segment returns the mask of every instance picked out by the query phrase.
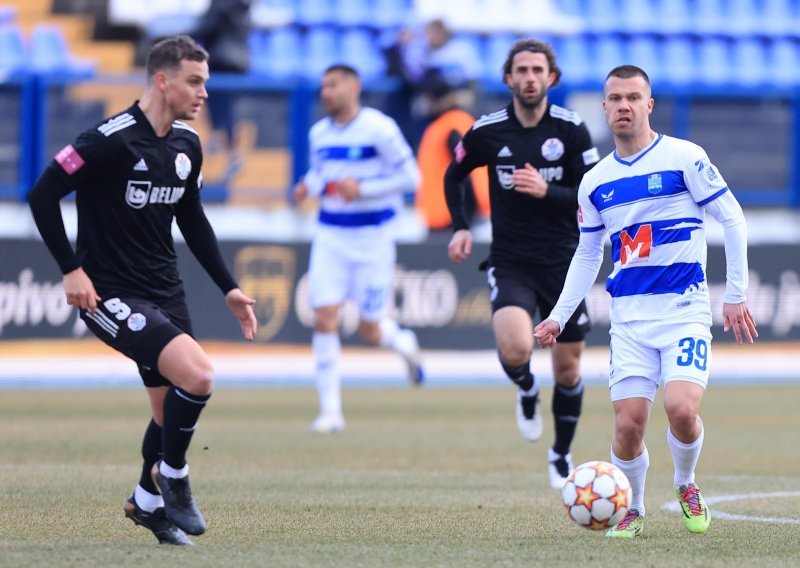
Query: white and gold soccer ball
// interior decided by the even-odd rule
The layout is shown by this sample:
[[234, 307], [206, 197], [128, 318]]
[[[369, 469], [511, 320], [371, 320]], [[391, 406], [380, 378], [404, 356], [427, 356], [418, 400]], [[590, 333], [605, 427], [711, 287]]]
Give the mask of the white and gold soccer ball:
[[604, 530], [619, 524], [627, 514], [632, 500], [630, 483], [625, 475], [618, 467], [603, 461], [590, 461], [577, 466], [569, 476], [562, 490], [562, 500], [571, 520], [582, 527], [592, 530]]

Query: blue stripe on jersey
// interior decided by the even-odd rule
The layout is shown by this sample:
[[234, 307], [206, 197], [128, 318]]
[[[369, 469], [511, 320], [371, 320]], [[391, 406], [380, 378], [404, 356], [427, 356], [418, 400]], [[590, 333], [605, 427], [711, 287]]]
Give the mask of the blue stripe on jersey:
[[638, 223], [625, 228], [621, 231], [611, 235], [612, 253], [612, 259], [614, 263], [620, 260], [621, 248], [622, 244], [621, 239], [622, 232], [626, 232], [632, 239], [636, 236], [643, 225], [650, 225], [652, 234], [652, 245], [657, 246], [669, 243], [691, 240], [693, 231], [701, 228], [703, 221], [696, 218], [681, 218], [679, 219], [662, 220], [643, 223]]
[[699, 206], [703, 206], [710, 202], [714, 200], [729, 190], [727, 186], [715, 193], [709, 197], [703, 200], [698, 203]]
[[610, 208], [647, 199], [670, 197], [684, 193], [688, 191], [683, 178], [683, 172], [678, 170], [654, 172], [648, 174], [624, 178], [599, 185], [588, 197], [599, 212]]
[[580, 228], [580, 232], [584, 232], [587, 233], [592, 232], [596, 232], [604, 229], [606, 228], [602, 225], [594, 227], [584, 227]]
[[606, 288], [612, 297], [619, 297], [637, 295], [649, 295], [673, 293], [681, 294], [691, 287], [705, 281], [705, 277], [702, 267], [697, 261], [693, 263], [676, 263], [664, 266], [636, 266], [620, 270], [616, 277], [607, 279]]
[[335, 146], [323, 147], [318, 149], [318, 155], [321, 160], [348, 160], [352, 161], [369, 159], [378, 156], [377, 148], [371, 144], [367, 146]]
[[324, 210], [320, 210], [319, 217], [319, 222], [323, 224], [344, 227], [359, 227], [380, 225], [392, 218], [395, 214], [394, 209], [389, 208], [381, 210], [353, 212], [333, 212]]

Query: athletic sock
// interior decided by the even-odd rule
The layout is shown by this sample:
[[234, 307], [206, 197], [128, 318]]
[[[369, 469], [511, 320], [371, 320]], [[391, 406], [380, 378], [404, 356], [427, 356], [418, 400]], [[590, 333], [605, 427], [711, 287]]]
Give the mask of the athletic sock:
[[137, 485], [134, 492], [134, 499], [138, 507], [146, 512], [151, 513], [156, 509], [164, 506], [163, 497], [159, 494], [155, 494], [139, 485]]
[[418, 343], [414, 332], [408, 329], [401, 328], [395, 320], [388, 318], [383, 318], [379, 323], [381, 334], [379, 342], [379, 346], [389, 348], [400, 354], [403, 358], [407, 359], [413, 356], [418, 349]]
[[578, 384], [570, 388], [555, 384], [552, 402], [552, 409], [555, 427], [555, 441], [553, 447], [554, 451], [562, 455], [568, 454], [576, 431], [578, 420], [581, 414], [583, 393], [584, 389], [582, 382], [578, 382]]
[[341, 343], [338, 333], [330, 333], [314, 332], [312, 338], [312, 348], [316, 364], [316, 382], [320, 405], [320, 414], [325, 415], [342, 415], [341, 388], [341, 378], [339, 372], [339, 364], [341, 356]]
[[164, 402], [163, 449], [164, 455], [163, 462], [176, 469], [182, 469], [186, 464], [186, 453], [197, 425], [199, 416], [211, 395], [201, 395], [191, 394], [173, 385], [167, 392]]
[[649, 465], [649, 454], [646, 446], [643, 453], [639, 456], [629, 461], [622, 460], [615, 455], [612, 447], [611, 454], [611, 458], [612, 464], [620, 468], [626, 476], [631, 484], [632, 494], [632, 502], [628, 510], [636, 510], [641, 516], [645, 515], [644, 497], [646, 476]]
[[508, 378], [522, 390], [526, 396], [533, 396], [539, 393], [539, 387], [535, 380], [533, 375], [530, 370], [530, 360], [517, 367], [513, 367], [504, 362], [500, 355], [500, 362], [502, 367]]
[[695, 471], [697, 463], [699, 459], [704, 438], [704, 429], [701, 428], [701, 432], [696, 440], [689, 444], [684, 444], [677, 439], [668, 426], [667, 433], [667, 440], [672, 455], [674, 466], [674, 482], [676, 486], [682, 486], [695, 481]]
[[143, 464], [140, 478], [139, 485], [143, 490], [151, 494], [157, 494], [158, 491], [152, 479], [151, 472], [154, 464], [160, 460], [163, 456], [162, 447], [162, 429], [152, 418], [144, 435], [141, 451], [143, 459]]

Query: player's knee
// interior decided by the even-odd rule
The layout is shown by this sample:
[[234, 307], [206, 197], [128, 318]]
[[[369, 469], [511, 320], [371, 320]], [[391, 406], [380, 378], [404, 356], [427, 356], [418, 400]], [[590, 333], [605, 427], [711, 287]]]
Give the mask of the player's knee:
[[632, 445], [637, 445], [643, 440], [646, 427], [646, 422], [631, 414], [618, 414], [615, 419], [615, 427], [617, 439]]
[[531, 352], [526, 346], [519, 344], [508, 344], [500, 348], [500, 353], [503, 361], [510, 367], [519, 367], [529, 362], [531, 357]]
[[381, 336], [381, 332], [380, 327], [377, 322], [366, 322], [362, 321], [359, 325], [359, 333], [364, 342], [370, 345], [376, 345], [380, 342]]
[[554, 369], [554, 374], [555, 382], [564, 387], [569, 388], [575, 387], [580, 382], [580, 370], [579, 366], [570, 364], [571, 365], [557, 365]]
[[667, 407], [666, 411], [671, 428], [676, 432], [685, 432], [693, 430], [697, 424], [698, 416], [696, 408], [689, 404], [674, 404]]
[[181, 387], [191, 394], [202, 395], [208, 395], [212, 393], [214, 385], [214, 371], [212, 366], [209, 361], [202, 361], [195, 364], [188, 375], [188, 381]]

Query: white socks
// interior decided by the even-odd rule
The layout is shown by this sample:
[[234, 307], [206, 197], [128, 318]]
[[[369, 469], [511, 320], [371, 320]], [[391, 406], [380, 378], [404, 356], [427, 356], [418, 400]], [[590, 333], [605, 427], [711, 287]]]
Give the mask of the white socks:
[[164, 506], [164, 502], [162, 496], [159, 494], [153, 494], [147, 491], [137, 484], [134, 493], [134, 500], [139, 508], [147, 512], [151, 513], [156, 509]]
[[622, 460], [615, 455], [612, 446], [611, 455], [612, 464], [620, 468], [629, 480], [632, 490], [632, 502], [628, 510], [635, 509], [641, 516], [645, 516], [644, 497], [646, 475], [649, 465], [649, 454], [646, 447], [641, 455], [629, 461]]
[[316, 364], [316, 381], [319, 397], [321, 414], [340, 416], [342, 412], [341, 391], [341, 380], [339, 366], [341, 355], [341, 344], [338, 332], [330, 333], [314, 332], [312, 338], [312, 348]]
[[187, 462], [182, 468], [178, 469], [174, 468], [168, 464], [162, 459], [159, 463], [158, 467], [159, 471], [164, 477], [176, 479], [181, 479], [187, 476], [189, 472], [189, 466]]
[[676, 438], [668, 426], [667, 433], [667, 440], [672, 456], [674, 464], [674, 484], [679, 487], [695, 481], [695, 470], [700, 454], [704, 438], [704, 429], [701, 429], [700, 434], [696, 440], [688, 445], [681, 442]]
[[401, 329], [395, 320], [388, 318], [383, 318], [379, 323], [381, 333], [381, 337], [379, 343], [380, 347], [388, 347], [399, 353], [403, 358], [407, 359], [415, 355], [419, 348], [416, 336], [411, 330], [405, 329]]

